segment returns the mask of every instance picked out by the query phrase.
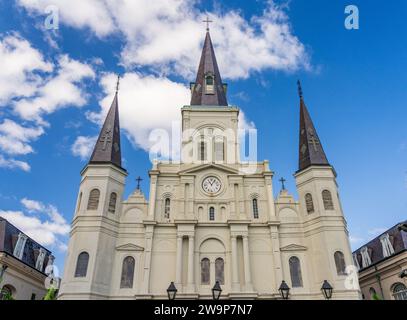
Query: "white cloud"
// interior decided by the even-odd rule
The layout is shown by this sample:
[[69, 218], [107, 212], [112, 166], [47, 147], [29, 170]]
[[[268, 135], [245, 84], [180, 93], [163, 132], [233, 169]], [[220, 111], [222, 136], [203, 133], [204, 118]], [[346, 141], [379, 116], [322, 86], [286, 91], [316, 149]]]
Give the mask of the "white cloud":
[[71, 150], [74, 156], [78, 156], [79, 157], [83, 160], [87, 160], [89, 158], [94, 147], [97, 139], [97, 136], [92, 137], [86, 136], [78, 136], [71, 148]]
[[45, 205], [39, 201], [23, 198], [21, 202], [29, 213], [25, 213], [22, 211], [8, 211], [0, 210], [0, 216], [6, 219], [36, 241], [45, 246], [55, 246], [60, 249], [63, 249], [64, 245], [65, 237], [69, 234], [70, 226], [63, 217], [53, 205]]
[[0, 168], [15, 169], [20, 169], [26, 172], [29, 172], [31, 168], [29, 164], [26, 162], [18, 160], [12, 159], [7, 159], [3, 157], [4, 156], [0, 154]]
[[[30, 144], [44, 134], [44, 127], [49, 125], [42, 117], [58, 110], [69, 106], [80, 107], [86, 103], [87, 94], [81, 89], [84, 79], [93, 79], [95, 74], [91, 66], [71, 58], [67, 55], [60, 55], [56, 57], [56, 63], [45, 60], [41, 52], [33, 47], [29, 42], [17, 33], [12, 33], [5, 35], [0, 35], [0, 107], [7, 108], [6, 112], [12, 113], [20, 117], [18, 120], [5, 119], [0, 125], [0, 153], [0, 168], [18, 168], [28, 172], [30, 168], [26, 162], [11, 158], [7, 159], [4, 154], [11, 155], [26, 155], [35, 151]], [[31, 121], [35, 122], [33, 126], [26, 124]], [[24, 123], [18, 123], [20, 119], [24, 120]]]
[[61, 55], [58, 60], [58, 71], [56, 76], [52, 78], [36, 91], [36, 97], [25, 98], [20, 100], [15, 103], [14, 109], [23, 119], [35, 121], [43, 124], [42, 115], [52, 113], [58, 109], [70, 106], [82, 107], [86, 102], [85, 95], [77, 84], [85, 78], [94, 78], [95, 74], [91, 67], [78, 61], [71, 59], [66, 55]]
[[3, 123], [0, 124], [0, 150], [8, 154], [15, 155], [24, 155], [33, 152], [33, 148], [28, 143], [34, 140], [41, 136], [44, 132], [41, 127], [24, 127], [13, 121], [9, 119], [5, 119]]
[[37, 50], [33, 48], [29, 42], [15, 33], [0, 37], [0, 106], [8, 103], [9, 100], [17, 96], [22, 97], [27, 97], [33, 95], [41, 81], [41, 77], [39, 72], [51, 72], [53, 69], [53, 65], [45, 61], [42, 54]]
[[[114, 0], [96, 1], [64, 0], [20, 0], [19, 4], [34, 14], [43, 15], [45, 6], [52, 4], [58, 7], [62, 23], [77, 28], [90, 28], [98, 38], [119, 32], [125, 38], [125, 45], [121, 53], [122, 62], [127, 67], [147, 65], [161, 72], [171, 71], [179, 75], [190, 78], [196, 70], [203, 38], [203, 26], [202, 21], [206, 14], [201, 13], [195, 5], [196, 1], [180, 0], [169, 1], [165, 0], [135, 0], [119, 1]], [[223, 76], [231, 79], [248, 77], [250, 73], [270, 68], [280, 70], [295, 70], [302, 67], [309, 68], [309, 60], [304, 45], [294, 36], [287, 16], [283, 7], [279, 7], [271, 0], [266, 3], [266, 8], [260, 16], [254, 16], [246, 21], [240, 12], [235, 10], [228, 11], [224, 14], [220, 12], [209, 13], [209, 18], [215, 22], [211, 27], [212, 38], [217, 49], [218, 62]]]
[[37, 212], [43, 210], [44, 207], [43, 204], [38, 201], [32, 200], [26, 198], [22, 198], [24, 199], [21, 199], [21, 202], [24, 206], [29, 212]]

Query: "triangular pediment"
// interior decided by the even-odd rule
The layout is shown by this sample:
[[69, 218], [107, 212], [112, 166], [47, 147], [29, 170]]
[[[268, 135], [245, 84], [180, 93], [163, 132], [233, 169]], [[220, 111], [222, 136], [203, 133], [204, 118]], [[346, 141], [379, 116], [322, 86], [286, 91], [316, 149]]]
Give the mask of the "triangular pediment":
[[144, 248], [136, 245], [134, 244], [129, 243], [127, 244], [121, 245], [116, 247], [116, 250], [119, 251], [144, 251]]
[[303, 251], [307, 250], [307, 247], [301, 245], [295, 244], [290, 244], [286, 246], [280, 248], [280, 251]]
[[210, 169], [213, 170], [213, 169], [217, 170], [231, 174], [238, 174], [239, 172], [237, 169], [224, 165], [212, 163], [208, 163], [210, 164], [203, 164], [199, 165], [180, 171], [179, 174], [193, 174], [201, 171]]

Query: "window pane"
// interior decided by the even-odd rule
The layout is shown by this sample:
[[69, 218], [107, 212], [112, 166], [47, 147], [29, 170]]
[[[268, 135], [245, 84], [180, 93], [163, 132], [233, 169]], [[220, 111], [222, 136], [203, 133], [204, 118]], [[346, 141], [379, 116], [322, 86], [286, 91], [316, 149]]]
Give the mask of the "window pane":
[[215, 211], [214, 207], [210, 207], [209, 212], [209, 220], [215, 220]]
[[97, 210], [99, 201], [100, 192], [98, 189], [94, 189], [90, 192], [87, 209], [90, 210]]
[[289, 260], [290, 273], [291, 277], [292, 286], [295, 287], [301, 287], [303, 286], [302, 281], [302, 277], [300, 263], [299, 259], [296, 257], [291, 257]]
[[344, 255], [342, 252], [338, 251], [336, 251], [334, 255], [335, 262], [338, 276], [339, 275], [345, 275], [346, 273], [346, 266], [345, 262]]
[[164, 218], [169, 219], [170, 217], [170, 200], [171, 199], [167, 198], [165, 200], [164, 216]]
[[219, 283], [223, 285], [224, 283], [224, 260], [221, 258], [217, 258], [215, 262], [215, 281], [219, 281]]
[[209, 259], [205, 258], [201, 260], [201, 284], [210, 284], [210, 263]]
[[334, 210], [334, 208], [331, 194], [329, 190], [325, 190], [322, 192], [322, 196], [324, 205], [324, 209], [327, 210]]
[[109, 206], [108, 211], [111, 213], [115, 213], [117, 197], [117, 194], [115, 193], [111, 193], [109, 202]]
[[87, 252], [83, 252], [79, 254], [76, 267], [75, 273], [75, 277], [86, 277], [87, 271], [88, 262], [89, 258], [89, 254]]
[[127, 257], [123, 260], [122, 271], [120, 288], [132, 288], [133, 286], [134, 272], [135, 264], [135, 260], [134, 258], [129, 256], [130, 257]]
[[314, 212], [314, 208], [312, 196], [310, 193], [308, 193], [305, 195], [305, 199], [306, 205], [307, 213], [312, 213]]
[[257, 199], [253, 199], [253, 215], [255, 219], [259, 218], [258, 210], [258, 206]]

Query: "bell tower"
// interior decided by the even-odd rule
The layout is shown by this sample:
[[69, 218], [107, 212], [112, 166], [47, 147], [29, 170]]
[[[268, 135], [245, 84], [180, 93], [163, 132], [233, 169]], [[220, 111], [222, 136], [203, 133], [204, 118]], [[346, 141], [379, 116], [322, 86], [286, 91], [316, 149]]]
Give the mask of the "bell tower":
[[300, 100], [300, 124], [299, 147], [299, 170], [294, 174], [298, 191], [301, 215], [305, 224], [309, 225], [305, 234], [305, 239], [309, 252], [309, 270], [319, 270], [313, 273], [310, 282], [311, 288], [317, 295], [321, 295], [321, 284], [326, 280], [334, 286], [338, 299], [341, 295], [348, 298], [354, 294], [357, 299], [358, 291], [353, 289], [345, 288], [346, 270], [345, 266], [353, 265], [346, 222], [342, 211], [336, 179], [337, 175], [334, 169], [328, 161], [320, 140], [304, 101], [301, 85], [298, 80], [298, 89]]
[[113, 264], [112, 254], [115, 252], [117, 227], [120, 216], [122, 199], [127, 173], [121, 163], [120, 127], [119, 121], [118, 98], [118, 82], [114, 98], [99, 135], [89, 162], [81, 173], [81, 180], [76, 208], [74, 216], [66, 261], [64, 274], [59, 297], [63, 299], [78, 299], [82, 298], [93, 299], [108, 297], [110, 292], [111, 276]]

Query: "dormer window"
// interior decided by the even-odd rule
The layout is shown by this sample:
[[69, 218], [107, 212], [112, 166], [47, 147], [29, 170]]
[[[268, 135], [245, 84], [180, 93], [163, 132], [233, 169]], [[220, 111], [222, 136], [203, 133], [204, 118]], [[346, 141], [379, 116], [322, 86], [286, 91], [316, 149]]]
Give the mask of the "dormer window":
[[370, 255], [367, 247], [363, 247], [360, 251], [362, 258], [362, 267], [365, 268], [371, 265], [372, 263]]
[[395, 253], [394, 249], [390, 241], [390, 239], [389, 234], [385, 233], [380, 237], [380, 241], [382, 245], [383, 257], [387, 257]]
[[211, 74], [209, 74], [205, 76], [205, 94], [214, 94], [214, 76]]

